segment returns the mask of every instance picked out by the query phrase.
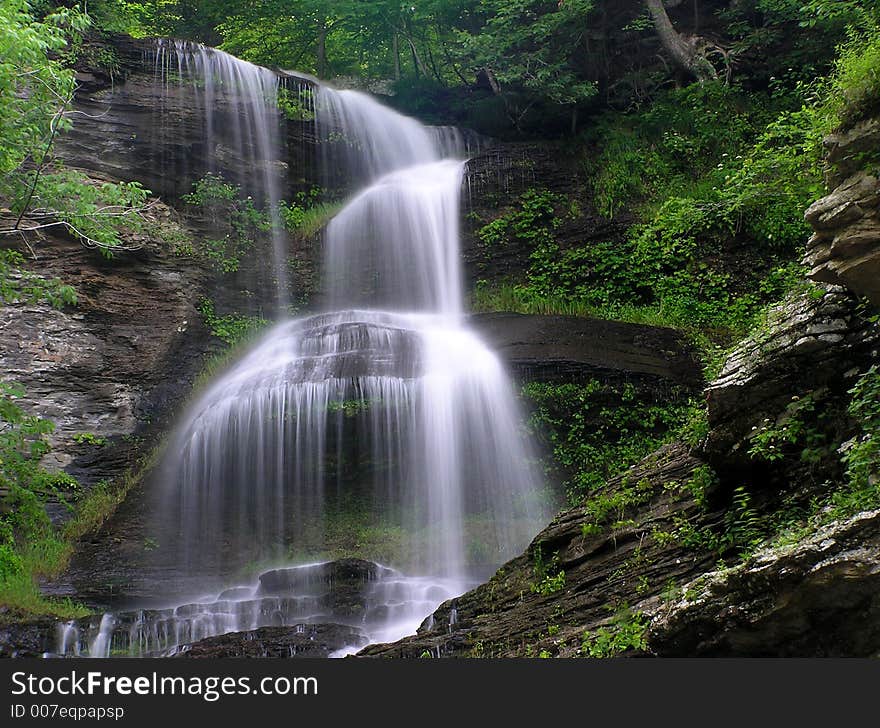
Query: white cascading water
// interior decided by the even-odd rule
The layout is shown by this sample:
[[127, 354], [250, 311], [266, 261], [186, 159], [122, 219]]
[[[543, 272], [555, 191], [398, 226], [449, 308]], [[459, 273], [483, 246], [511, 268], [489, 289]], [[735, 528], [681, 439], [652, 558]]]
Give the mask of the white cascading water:
[[[268, 69], [243, 61], [224, 52], [199, 44], [176, 40], [159, 40], [152, 61], [156, 81], [161, 87], [160, 101], [165, 104], [175, 94], [183, 94], [182, 105], [192, 105], [202, 112], [205, 155], [203, 173], [221, 174], [227, 181], [238, 185], [265, 207], [270, 216], [273, 262], [278, 307], [281, 311], [287, 306], [286, 269], [287, 243], [279, 213], [284, 168], [279, 126], [278, 96], [279, 76]], [[157, 146], [173, 146], [173, 137], [179, 133], [173, 120], [170, 128], [162, 122], [169, 116], [164, 109], [158, 109], [157, 128], [164, 138], [157, 140]], [[195, 171], [167, 169], [167, 173], [188, 176]]]
[[[328, 313], [280, 322], [196, 400], [173, 435], [163, 469], [164, 501], [157, 518], [167, 526], [177, 564], [185, 575], [216, 578], [217, 590], [163, 609], [142, 610], [61, 626], [61, 654], [164, 654], [203, 637], [273, 625], [333, 622], [359, 627], [364, 638], [343, 652], [353, 651], [367, 642], [394, 640], [411, 633], [441, 603], [469, 589], [524, 547], [546, 516], [512, 389], [498, 360], [464, 324], [459, 255], [459, 204], [464, 166], [462, 139], [451, 130], [431, 129], [391, 111], [364, 94], [321, 87], [315, 92], [320, 137], [335, 141], [325, 159], [330, 174], [366, 175], [368, 186], [354, 194], [325, 230], [325, 273]], [[348, 496], [407, 540], [391, 567], [351, 561], [362, 599], [357, 610], [341, 610], [331, 595], [337, 567], [328, 562], [290, 566], [296, 554], [320, 553], [326, 516]], [[246, 583], [230, 587], [230, 575], [248, 564], [274, 565]]]

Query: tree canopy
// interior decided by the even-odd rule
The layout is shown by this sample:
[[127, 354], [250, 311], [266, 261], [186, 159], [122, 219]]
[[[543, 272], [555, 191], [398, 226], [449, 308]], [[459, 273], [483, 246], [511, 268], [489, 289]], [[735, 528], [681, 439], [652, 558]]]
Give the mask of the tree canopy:
[[406, 87], [444, 89], [479, 88], [498, 99], [511, 126], [519, 128], [530, 108], [547, 118], [549, 108], [564, 118], [576, 108], [606, 102], [623, 109], [652, 95], [658, 87], [715, 79], [766, 82], [783, 74], [809, 76], [826, 70], [845, 26], [876, 21], [878, 4], [873, 0], [606, 0], [397, 0], [341, 0], [333, 3], [305, 0], [92, 0], [89, 10], [99, 27], [141, 35], [177, 36], [205, 42], [259, 64], [310, 72], [325, 78], [342, 76], [396, 81], [406, 94]]

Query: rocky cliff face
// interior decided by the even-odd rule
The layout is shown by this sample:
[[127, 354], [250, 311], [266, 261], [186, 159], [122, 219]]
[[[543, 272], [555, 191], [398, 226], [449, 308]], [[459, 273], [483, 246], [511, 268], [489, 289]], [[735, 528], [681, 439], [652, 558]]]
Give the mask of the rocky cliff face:
[[[56, 278], [75, 288], [79, 303], [59, 310], [46, 304], [16, 303], [0, 307], [0, 366], [5, 380], [19, 382], [27, 391], [21, 403], [28, 411], [53, 421], [57, 426], [51, 437], [52, 450], [45, 462], [50, 468], [63, 469], [78, 478], [85, 487], [123, 473], [143, 447], [143, 442], [165, 427], [189, 391], [209, 339], [195, 306], [208, 283], [204, 270], [193, 261], [174, 256], [163, 243], [145, 234], [136, 242], [140, 249], [107, 259], [70, 238], [55, 234], [46, 236], [36, 248], [38, 272], [46, 278]], [[153, 207], [157, 224], [171, 224], [172, 212], [162, 205]]]
[[[243, 125], [237, 110], [218, 104], [214, 112], [219, 144], [215, 150], [207, 147], [205, 111], [197, 101], [195, 82], [175, 72], [163, 72], [156, 39], [136, 39], [117, 34], [104, 41], [92, 41], [93, 52], [84, 52], [83, 57], [109, 59], [102, 63], [81, 61], [77, 77], [78, 89], [74, 100], [73, 129], [57, 141], [58, 154], [67, 164], [121, 180], [136, 180], [171, 204], [192, 189], [192, 184], [210, 171], [238, 184], [249, 179], [256, 173], [231, 142], [234, 130]], [[274, 162], [284, 169], [291, 194], [321, 184], [318, 166], [317, 145], [313, 122], [285, 120], [281, 141], [285, 157]], [[176, 70], [178, 60], [172, 59]]]
[[827, 177], [830, 194], [814, 203], [806, 212], [806, 218], [815, 231], [809, 243], [804, 263], [810, 267], [810, 277], [816, 280], [842, 285], [880, 305], [880, 180], [878, 176], [880, 159], [880, 118], [870, 118], [859, 122], [852, 127], [835, 133], [826, 139], [829, 170]]
[[[858, 312], [858, 301], [838, 287], [794, 296], [781, 306], [763, 330], [743, 342], [729, 357], [720, 377], [708, 385], [708, 430], [698, 443], [666, 446], [594, 494], [584, 504], [563, 512], [535, 538], [526, 553], [503, 566], [488, 583], [441, 607], [414, 636], [391, 645], [372, 645], [360, 653], [366, 656], [607, 656], [618, 654], [694, 655], [865, 655], [880, 652], [880, 633], [875, 628], [877, 555], [873, 527], [878, 515], [870, 513], [807, 532], [788, 546], [768, 549], [744, 560], [736, 553], [773, 532], [773, 524], [812, 500], [827, 497], [833, 478], [840, 479], [839, 456], [831, 444], [806, 466], [800, 446], [766, 460], [749, 453], [768, 420], [782, 428], [795, 421], [790, 405], [815, 396], [821, 409], [811, 427], [812, 447], [822, 438], [838, 445], [852, 435], [854, 423], [846, 419], [845, 400], [857, 374], [878, 361], [878, 326]], [[733, 567], [717, 571], [719, 557]]]
[[823, 397], [844, 394], [861, 368], [875, 356], [878, 343], [877, 327], [859, 312], [859, 302], [843, 288], [832, 286], [789, 299], [770, 310], [765, 325], [734, 349], [726, 361], [718, 377], [705, 390], [710, 431], [702, 450], [706, 459], [722, 468], [749, 467], [751, 460], [747, 451], [756, 432], [766, 422], [785, 418], [788, 406], [813, 392], [820, 391]]
[[641, 325], [570, 316], [545, 316], [510, 313], [473, 314], [468, 321], [491, 349], [499, 354], [519, 381], [578, 381], [593, 375], [607, 382], [627, 381], [662, 390], [675, 385], [695, 391], [702, 383], [701, 368], [691, 345], [680, 333], [668, 328]]

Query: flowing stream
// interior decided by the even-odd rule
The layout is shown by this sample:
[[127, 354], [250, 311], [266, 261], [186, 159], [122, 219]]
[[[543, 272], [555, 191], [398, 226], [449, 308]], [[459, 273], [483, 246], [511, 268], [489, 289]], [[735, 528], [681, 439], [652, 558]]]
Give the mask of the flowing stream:
[[[170, 654], [201, 638], [275, 625], [338, 623], [358, 628], [360, 637], [338, 654], [354, 651], [367, 642], [390, 641], [412, 633], [438, 605], [476, 585], [507, 559], [519, 553], [547, 516], [513, 391], [497, 358], [464, 323], [459, 244], [460, 200], [467, 145], [457, 130], [426, 127], [385, 107], [365, 94], [318, 85], [306, 96], [326, 151], [323, 161], [328, 178], [356, 180], [361, 186], [327, 225], [324, 235], [324, 313], [279, 322], [193, 401], [172, 436], [161, 471], [161, 502], [155, 517], [164, 527], [163, 553], [202, 590], [172, 589], [163, 608], [132, 610], [60, 626], [59, 654]], [[155, 63], [192, 81], [192, 92], [205, 109], [207, 144], [217, 144], [212, 110], [221, 96], [235, 100], [245, 119], [234, 133], [241, 154], [265, 173], [254, 175], [255, 194], [273, 208], [281, 197], [272, 159], [279, 159], [276, 74], [202, 46], [159, 44]], [[379, 534], [373, 549], [391, 562], [319, 558], [336, 546], [344, 519], [355, 519], [358, 538]], [[286, 241], [276, 233], [274, 264], [279, 291], [285, 290]]]

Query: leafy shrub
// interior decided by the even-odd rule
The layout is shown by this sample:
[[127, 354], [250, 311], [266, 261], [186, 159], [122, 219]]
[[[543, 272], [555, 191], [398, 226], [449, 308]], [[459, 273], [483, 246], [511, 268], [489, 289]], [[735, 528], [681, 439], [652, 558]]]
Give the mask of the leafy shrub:
[[834, 122], [846, 125], [852, 124], [877, 108], [880, 103], [880, 29], [875, 22], [867, 26], [851, 30], [848, 41], [841, 47], [831, 85], [828, 91], [827, 110]]
[[666, 404], [654, 402], [640, 394], [629, 384], [617, 386], [607, 385], [594, 379], [581, 384], [528, 383], [522, 391], [532, 408], [529, 424], [552, 452], [553, 460], [547, 470], [561, 480], [571, 502], [579, 502], [607, 481], [650, 453], [666, 440], [688, 418], [688, 404]]
[[281, 218], [285, 227], [290, 233], [295, 234], [303, 238], [311, 237], [318, 233], [342, 207], [342, 203], [322, 201], [323, 190], [319, 188], [312, 188], [309, 192], [298, 192], [290, 203], [282, 203], [280, 208]]
[[[564, 197], [542, 189], [529, 189], [521, 195], [514, 209], [482, 226], [476, 233], [478, 240], [489, 251], [505, 246], [517, 244], [529, 247], [536, 247], [552, 243], [553, 237], [552, 232], [561, 224], [561, 215], [566, 214], [561, 209], [566, 202]], [[568, 214], [574, 213], [569, 205]]]
[[610, 658], [631, 650], [644, 650], [646, 646], [645, 636], [649, 623], [648, 618], [640, 612], [634, 612], [625, 606], [617, 611], [608, 627], [602, 627], [584, 633], [580, 653], [582, 657], [599, 658]]
[[204, 317], [205, 323], [211, 332], [215, 336], [231, 347], [235, 346], [249, 338], [267, 326], [269, 322], [264, 318], [257, 316], [249, 316], [237, 313], [222, 315], [216, 314], [214, 304], [208, 298], [201, 302], [198, 309]]
[[212, 229], [224, 236], [219, 238], [209, 238], [201, 240], [201, 247], [194, 252], [209, 262], [214, 269], [222, 273], [231, 273], [237, 271], [244, 256], [252, 250], [258, 238], [271, 230], [271, 222], [267, 214], [257, 209], [251, 196], [243, 197], [239, 186], [226, 182], [220, 175], [208, 174], [194, 184], [193, 191], [182, 198], [194, 208], [194, 212], [209, 224]]
[[58, 279], [46, 279], [25, 269], [26, 262], [24, 256], [14, 250], [0, 250], [0, 301], [6, 303], [19, 302], [34, 303], [45, 299], [53, 308], [60, 309], [67, 305], [75, 305], [77, 301], [76, 291], [70, 286], [64, 284]]
[[846, 468], [847, 486], [833, 495], [832, 500], [836, 514], [846, 515], [863, 510], [880, 507], [880, 369], [875, 364], [863, 374], [849, 393], [853, 396], [847, 411], [860, 425], [860, 433], [841, 447], [843, 462]]

